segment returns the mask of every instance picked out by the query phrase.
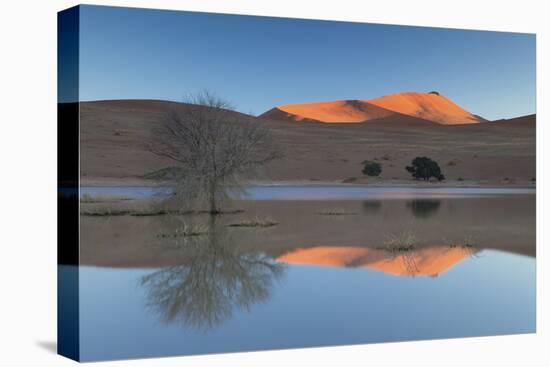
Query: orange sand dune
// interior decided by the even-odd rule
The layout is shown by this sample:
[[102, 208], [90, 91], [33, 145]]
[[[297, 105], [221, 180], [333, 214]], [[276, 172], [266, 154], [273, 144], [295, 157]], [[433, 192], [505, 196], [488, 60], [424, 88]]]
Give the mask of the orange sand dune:
[[435, 93], [417, 93], [409, 92], [389, 95], [371, 100], [351, 100], [298, 104], [291, 104], [279, 106], [261, 115], [260, 117], [278, 120], [305, 121], [311, 121], [329, 123], [360, 123], [388, 117], [405, 115], [446, 125], [479, 123], [484, 120], [470, 113], [442, 95]]
[[396, 276], [436, 276], [445, 272], [472, 254], [472, 249], [459, 247], [438, 246], [428, 247], [404, 253], [390, 253], [384, 250], [362, 247], [317, 246], [317, 247], [298, 249], [278, 257], [276, 261], [292, 264], [304, 264], [339, 267], [359, 267], [372, 269]]
[[395, 114], [393, 112], [377, 106], [372, 105], [365, 101], [336, 101], [332, 102], [309, 103], [303, 104], [292, 104], [280, 106], [261, 116], [268, 118], [274, 118], [277, 113], [282, 116], [286, 115], [287, 119], [298, 121], [312, 120], [320, 122], [337, 123], [356, 123], [390, 116]]
[[369, 101], [371, 104], [397, 112], [447, 125], [477, 123], [483, 121], [479, 118], [462, 108], [443, 95], [432, 93], [414, 93], [402, 93], [394, 94], [375, 99]]

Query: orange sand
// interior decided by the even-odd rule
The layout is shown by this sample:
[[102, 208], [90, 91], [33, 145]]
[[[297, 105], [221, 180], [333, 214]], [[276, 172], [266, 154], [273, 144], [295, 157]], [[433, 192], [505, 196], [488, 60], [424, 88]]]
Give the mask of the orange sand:
[[370, 121], [391, 116], [406, 115], [446, 125], [478, 123], [482, 120], [459, 106], [444, 96], [431, 93], [420, 93], [408, 92], [389, 95], [371, 100], [351, 100], [327, 102], [282, 105], [263, 114], [262, 117], [299, 121], [311, 120], [328, 123], [357, 123]]

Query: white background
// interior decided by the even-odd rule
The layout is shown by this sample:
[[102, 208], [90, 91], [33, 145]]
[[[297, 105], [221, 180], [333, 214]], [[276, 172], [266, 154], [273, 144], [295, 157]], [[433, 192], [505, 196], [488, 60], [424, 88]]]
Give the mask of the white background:
[[[56, 22], [56, 12], [78, 3], [74, 1], [49, 0], [32, 2], [11, 0], [0, 2], [0, 186], [0, 263], [0, 366], [67, 366], [75, 363], [54, 353], [56, 337]], [[112, 362], [96, 364], [102, 366], [248, 366], [311, 365], [326, 366], [339, 365], [362, 366], [366, 365], [449, 366], [541, 366], [550, 363], [548, 283], [548, 222], [544, 217], [548, 203], [548, 170], [542, 166], [550, 159], [548, 146], [541, 143], [548, 139], [548, 77], [550, 40], [548, 13], [542, 0], [501, 1], [439, 0], [362, 1], [340, 0], [327, 1], [285, 0], [195, 0], [179, 1], [159, 0], [135, 1], [92, 1], [101, 4], [308, 18], [510, 31], [537, 33], [537, 186], [538, 211], [537, 220], [537, 335], [529, 335], [367, 345], [361, 346], [325, 348]]]

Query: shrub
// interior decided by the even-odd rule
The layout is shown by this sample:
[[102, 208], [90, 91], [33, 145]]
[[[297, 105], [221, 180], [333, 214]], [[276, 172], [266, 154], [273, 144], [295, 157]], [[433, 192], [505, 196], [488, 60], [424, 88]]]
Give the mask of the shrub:
[[379, 163], [372, 161], [366, 160], [362, 162], [363, 166], [362, 172], [364, 175], [373, 176], [378, 176], [381, 174], [382, 170], [381, 166]]
[[406, 166], [406, 170], [411, 174], [413, 178], [418, 179], [422, 179], [426, 181], [433, 177], [440, 181], [444, 180], [445, 178], [440, 169], [438, 163], [427, 157], [417, 157], [411, 162], [411, 166]]
[[357, 181], [357, 177], [348, 177], [350, 178], [346, 178], [342, 180], [342, 183], [352, 183], [356, 181]]

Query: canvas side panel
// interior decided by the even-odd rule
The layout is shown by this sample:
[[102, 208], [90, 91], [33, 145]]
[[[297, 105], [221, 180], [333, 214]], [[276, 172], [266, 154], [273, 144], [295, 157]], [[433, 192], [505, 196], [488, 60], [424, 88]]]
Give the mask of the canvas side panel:
[[57, 128], [58, 148], [58, 264], [58, 329], [57, 346], [59, 354], [75, 360], [79, 360], [79, 267], [79, 123], [79, 7], [74, 7], [58, 13], [58, 124]]

